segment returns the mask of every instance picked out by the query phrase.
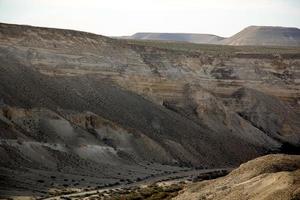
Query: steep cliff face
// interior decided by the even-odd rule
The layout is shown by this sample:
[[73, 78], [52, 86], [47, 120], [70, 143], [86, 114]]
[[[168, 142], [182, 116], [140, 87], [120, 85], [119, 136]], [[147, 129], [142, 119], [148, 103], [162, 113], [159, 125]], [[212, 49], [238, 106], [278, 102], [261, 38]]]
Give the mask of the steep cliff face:
[[[154, 172], [180, 170], [179, 166], [218, 167], [232, 166], [271, 151], [278, 151], [282, 144], [296, 145], [300, 142], [299, 127], [299, 113], [300, 50], [296, 48], [265, 48], [214, 46], [172, 43], [163, 43], [116, 40], [88, 33], [74, 31], [0, 24], [0, 89], [1, 161], [6, 170], [10, 170], [10, 166], [17, 166], [16, 169], [25, 167], [40, 170], [42, 174], [59, 169], [64, 173], [74, 169], [77, 176], [83, 176], [83, 171], [88, 170], [90, 178], [96, 176], [96, 172], [106, 167], [110, 172], [105, 171], [97, 178], [108, 179], [111, 175], [121, 173], [113, 181], [125, 178], [135, 174], [132, 178], [151, 176]], [[38, 155], [43, 155], [47, 162], [43, 164]], [[61, 163], [59, 162], [69, 156], [71, 160]], [[14, 184], [15, 176], [10, 183]]]

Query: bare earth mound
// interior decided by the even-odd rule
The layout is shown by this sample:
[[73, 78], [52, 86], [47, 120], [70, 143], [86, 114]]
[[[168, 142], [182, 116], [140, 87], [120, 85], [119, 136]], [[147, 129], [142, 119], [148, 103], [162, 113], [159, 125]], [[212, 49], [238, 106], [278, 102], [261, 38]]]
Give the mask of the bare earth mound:
[[185, 191], [174, 199], [178, 200], [209, 199], [219, 200], [231, 200], [246, 199], [250, 200], [254, 199], [273, 200], [288, 200], [293, 199], [295, 200], [300, 198], [300, 155], [290, 155], [279, 154], [275, 155], [270, 155], [261, 157], [250, 161], [242, 165], [225, 177], [219, 178], [214, 180], [199, 182], [184, 190]]
[[300, 29], [296, 28], [281, 27], [261, 26], [251, 26], [246, 28], [240, 32], [229, 38], [222, 40], [221, 43], [227, 45], [246, 45], [271, 46], [299, 46], [300, 44]]

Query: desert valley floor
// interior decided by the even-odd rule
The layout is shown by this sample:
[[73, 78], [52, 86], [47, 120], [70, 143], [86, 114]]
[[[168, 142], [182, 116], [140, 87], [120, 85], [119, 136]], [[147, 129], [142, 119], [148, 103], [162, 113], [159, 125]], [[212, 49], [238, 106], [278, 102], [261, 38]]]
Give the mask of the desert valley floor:
[[[122, 199], [135, 199], [216, 199], [241, 199], [240, 187], [247, 186], [246, 199], [299, 199], [299, 156], [282, 154], [299, 154], [300, 132], [300, 47], [266, 46], [233, 46], [162, 41], [115, 39], [84, 32], [7, 24], [0, 24], [0, 198], [59, 199]], [[221, 178], [195, 183], [191, 182], [227, 175]], [[252, 187], [259, 188], [260, 182], [268, 186], [254, 191]], [[272, 180], [279, 180], [276, 189]], [[165, 186], [152, 185], [158, 181]], [[261, 195], [262, 190], [269, 191]], [[139, 185], [146, 185], [144, 189]]]

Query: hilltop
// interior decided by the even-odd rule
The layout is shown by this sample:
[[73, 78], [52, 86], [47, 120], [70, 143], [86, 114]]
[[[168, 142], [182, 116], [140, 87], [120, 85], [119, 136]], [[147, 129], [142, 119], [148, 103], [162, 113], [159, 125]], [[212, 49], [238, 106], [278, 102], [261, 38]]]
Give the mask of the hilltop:
[[121, 39], [142, 40], [167, 41], [171, 42], [172, 41], [193, 43], [204, 44], [217, 44], [221, 45], [244, 46], [300, 46], [300, 29], [296, 28], [283, 27], [261, 26], [249, 26], [238, 33], [228, 38], [226, 38], [210, 34], [200, 34], [178, 33], [137, 33], [131, 36], [120, 37]]
[[192, 169], [208, 169], [234, 167], [253, 158], [273, 152], [298, 151], [300, 138], [299, 110], [299, 77], [296, 66], [300, 65], [300, 50], [295, 47], [239, 47], [155, 41], [118, 40], [90, 33], [68, 30], [6, 24], [0, 24], [0, 142], [1, 184], [1, 194], [43, 197], [49, 194], [50, 189], [59, 190], [70, 189], [83, 190], [110, 185], [130, 183], [136, 181]]
[[221, 44], [232, 45], [242, 45], [246, 46], [249, 45], [272, 46], [300, 46], [300, 29], [296, 28], [281, 27], [263, 26], [250, 26], [238, 33], [229, 38], [225, 39], [221, 41]]
[[207, 34], [200, 34], [180, 33], [151, 33], [143, 32], [141, 33], [137, 33], [131, 36], [123, 37], [124, 39], [128, 39], [147, 40], [153, 40], [172, 41], [187, 42], [191, 43], [206, 44], [216, 44], [224, 38], [215, 35]]
[[299, 199], [300, 195], [300, 155], [269, 155], [255, 159], [243, 164], [238, 168], [234, 170], [227, 176], [213, 180], [199, 182], [187, 187], [180, 195], [175, 198], [175, 200], [183, 200], [187, 199], [191, 200], [202, 199], [225, 200], [235, 200], [244, 199], [253, 200], [257, 199], [272, 200], [282, 200]]

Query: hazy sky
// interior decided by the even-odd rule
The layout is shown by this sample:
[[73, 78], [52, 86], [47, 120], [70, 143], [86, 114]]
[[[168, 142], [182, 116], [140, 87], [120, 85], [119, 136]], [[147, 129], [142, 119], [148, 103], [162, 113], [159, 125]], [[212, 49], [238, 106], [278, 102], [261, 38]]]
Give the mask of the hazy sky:
[[200, 33], [210, 33], [222, 36], [229, 36], [250, 25], [268, 25], [277, 26], [300, 27], [300, 0], [104, 0], [0, 0], [0, 22], [23, 24], [81, 30], [110, 36], [125, 35], [130, 35], [136, 32], [177, 32]]

